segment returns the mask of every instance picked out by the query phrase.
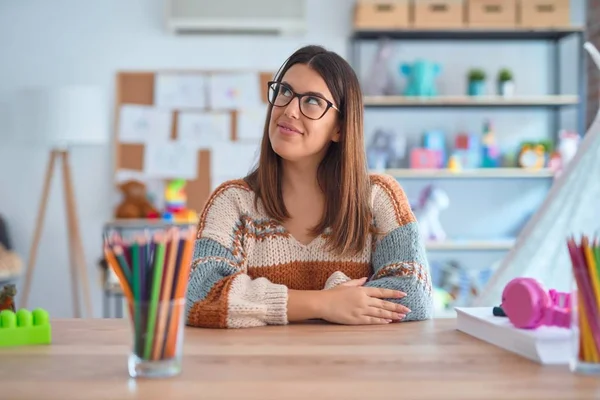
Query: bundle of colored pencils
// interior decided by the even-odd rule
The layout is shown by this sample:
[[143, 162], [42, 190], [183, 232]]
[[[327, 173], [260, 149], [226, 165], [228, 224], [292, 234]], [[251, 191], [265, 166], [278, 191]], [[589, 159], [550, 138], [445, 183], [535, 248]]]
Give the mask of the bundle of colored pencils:
[[591, 240], [584, 235], [578, 244], [573, 237], [568, 238], [567, 243], [572, 265], [574, 278], [577, 286], [576, 313], [579, 338], [578, 358], [581, 362], [590, 363], [600, 363], [600, 247], [598, 238]]
[[151, 237], [147, 234], [135, 238], [131, 241], [125, 241], [118, 234], [105, 239], [104, 252], [107, 262], [117, 277], [128, 303], [134, 331], [134, 343], [135, 355], [144, 360], [160, 360], [174, 357], [182, 337], [183, 321], [185, 310], [185, 294], [187, 287], [194, 242], [194, 230], [180, 230], [171, 227], [169, 230], [155, 232]]

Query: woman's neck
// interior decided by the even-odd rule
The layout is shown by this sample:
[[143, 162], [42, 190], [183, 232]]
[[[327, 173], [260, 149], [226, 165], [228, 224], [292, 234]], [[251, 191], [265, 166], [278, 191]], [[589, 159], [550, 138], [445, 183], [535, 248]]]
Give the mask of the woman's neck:
[[282, 184], [284, 193], [291, 194], [302, 194], [304, 195], [322, 192], [319, 186], [317, 177], [318, 165], [311, 164], [293, 163], [285, 161], [283, 163], [283, 180]]

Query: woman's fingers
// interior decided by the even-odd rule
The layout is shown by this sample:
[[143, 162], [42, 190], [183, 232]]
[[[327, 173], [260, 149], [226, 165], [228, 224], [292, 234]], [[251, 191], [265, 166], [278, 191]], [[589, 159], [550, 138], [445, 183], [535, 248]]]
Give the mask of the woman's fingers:
[[346, 282], [340, 284], [340, 286], [344, 286], [348, 287], [355, 286], [361, 286], [366, 282], [367, 278], [368, 277], [364, 277], [364, 278], [350, 280]]
[[399, 313], [406, 314], [412, 311], [408, 307], [388, 301], [380, 299], [375, 298], [371, 298], [370, 305], [373, 307], [381, 308], [382, 309]]
[[378, 298], [402, 298], [406, 296], [406, 293], [399, 291], [390, 289], [371, 287], [364, 287], [365, 292], [368, 296]]
[[362, 325], [383, 324], [388, 324], [392, 322], [394, 320], [390, 319], [381, 318], [366, 316], [365, 316], [361, 318], [359, 323]]
[[381, 308], [373, 307], [369, 307], [369, 308], [366, 312], [366, 314], [370, 317], [375, 317], [384, 319], [399, 320], [403, 319], [405, 316], [405, 314], [387, 310]]

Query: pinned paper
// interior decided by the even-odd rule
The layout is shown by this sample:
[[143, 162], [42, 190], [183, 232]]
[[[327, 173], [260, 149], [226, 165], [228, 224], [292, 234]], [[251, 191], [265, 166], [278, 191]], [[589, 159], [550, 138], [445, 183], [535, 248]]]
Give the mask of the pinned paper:
[[179, 73], [158, 73], [155, 78], [154, 103], [157, 107], [172, 109], [187, 108], [205, 108], [206, 104], [207, 77], [201, 74]]
[[148, 143], [144, 146], [144, 173], [151, 177], [170, 179], [180, 178], [190, 180], [196, 179], [198, 168], [198, 153], [197, 149], [183, 142], [172, 140], [165, 140], [163, 141], [155, 141]]
[[262, 100], [260, 86], [260, 79], [258, 74], [254, 73], [223, 73], [210, 76], [209, 91], [209, 100], [211, 108], [215, 110], [232, 109], [239, 109], [255, 107], [261, 104]]
[[195, 112], [182, 112], [178, 114], [177, 129], [177, 138], [181, 141], [193, 146], [197, 149], [212, 148], [214, 143], [226, 141], [230, 140], [231, 134], [232, 120], [230, 112], [217, 113]]
[[120, 109], [119, 128], [119, 141], [122, 143], [144, 143], [155, 140], [165, 140], [170, 137], [173, 117], [171, 111], [152, 107], [151, 106], [133, 105], [122, 105]]

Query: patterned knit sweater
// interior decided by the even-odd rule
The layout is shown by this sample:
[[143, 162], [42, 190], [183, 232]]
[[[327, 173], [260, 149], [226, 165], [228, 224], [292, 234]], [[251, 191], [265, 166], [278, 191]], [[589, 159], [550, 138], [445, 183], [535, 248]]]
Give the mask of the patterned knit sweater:
[[407, 306], [411, 310], [402, 321], [430, 319], [433, 307], [431, 281], [425, 252], [418, 230], [418, 226], [404, 192], [396, 180], [389, 176], [374, 174], [370, 177], [374, 224], [383, 235], [376, 238], [371, 235], [363, 251], [355, 256], [341, 257], [328, 251], [324, 246], [329, 229], [307, 245], [301, 244], [278, 222], [270, 219], [259, 200], [257, 210], [254, 206], [254, 193], [242, 179], [224, 182], [212, 193], [200, 217], [187, 294], [186, 317], [188, 325], [212, 328], [237, 328], [287, 324], [287, 302], [288, 290], [326, 290], [348, 280], [369, 276], [366, 286], [395, 289], [408, 293], [404, 298], [392, 300]]

